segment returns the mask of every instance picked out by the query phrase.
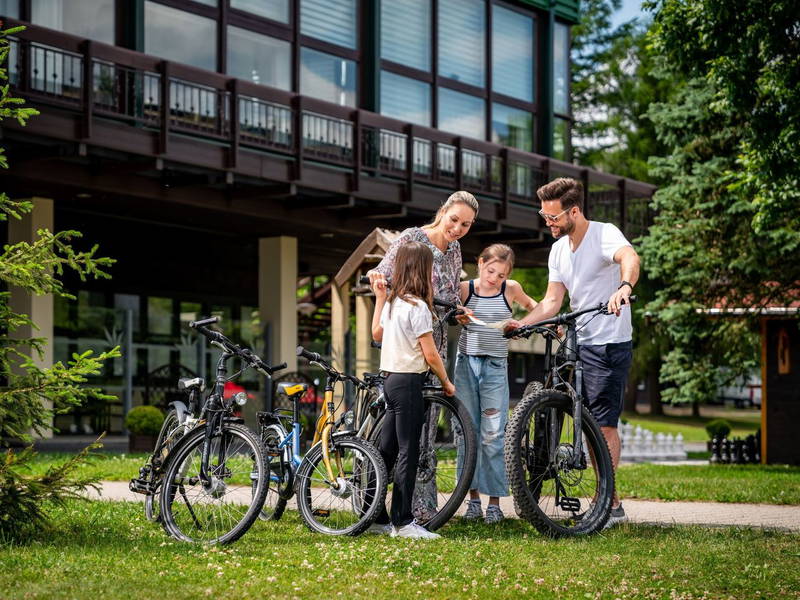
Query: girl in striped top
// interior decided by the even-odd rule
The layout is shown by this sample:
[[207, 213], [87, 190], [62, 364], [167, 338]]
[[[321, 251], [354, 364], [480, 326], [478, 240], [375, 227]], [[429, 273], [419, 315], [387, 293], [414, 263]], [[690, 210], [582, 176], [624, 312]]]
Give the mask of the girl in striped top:
[[[470, 323], [463, 328], [459, 340], [455, 371], [455, 382], [460, 399], [470, 414], [478, 437], [478, 458], [465, 518], [474, 519], [484, 518], [487, 523], [496, 523], [505, 518], [499, 506], [499, 497], [508, 495], [503, 455], [504, 433], [509, 411], [508, 358], [508, 340], [503, 337], [501, 329]], [[512, 318], [512, 306], [514, 301], [528, 311], [538, 304], [526, 294], [519, 283], [508, 278], [513, 266], [514, 254], [511, 248], [502, 244], [493, 244], [483, 251], [478, 260], [478, 278], [460, 283], [460, 298], [464, 306], [472, 310], [475, 318], [486, 323], [495, 323]], [[484, 517], [480, 497], [481, 493], [489, 496], [489, 503]]]

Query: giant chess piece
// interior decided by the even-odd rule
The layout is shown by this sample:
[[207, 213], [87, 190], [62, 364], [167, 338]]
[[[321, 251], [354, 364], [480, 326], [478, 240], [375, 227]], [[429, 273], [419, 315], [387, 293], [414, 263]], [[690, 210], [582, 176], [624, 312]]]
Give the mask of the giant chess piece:
[[733, 445], [733, 452], [731, 458], [731, 462], [734, 464], [743, 464], [745, 463], [743, 455], [744, 454], [743, 450], [744, 446], [743, 440], [737, 437], [738, 438], [734, 438]]
[[761, 464], [761, 431], [762, 430], [758, 429], [754, 437], [755, 445], [754, 462]]
[[677, 451], [678, 460], [684, 460], [688, 458], [688, 454], [685, 449], [684, 444], [683, 434], [679, 432], [675, 438], [675, 443]]
[[730, 464], [731, 460], [732, 447], [731, 440], [727, 438], [722, 440], [721, 449], [721, 464]]
[[718, 435], [714, 435], [711, 441], [711, 454], [709, 460], [710, 464], [717, 464], [722, 463], [722, 447], [724, 439], [721, 435], [717, 434]]
[[742, 458], [742, 462], [745, 464], [749, 464], [753, 462], [754, 446], [754, 439], [752, 435], [747, 435], [743, 441]]

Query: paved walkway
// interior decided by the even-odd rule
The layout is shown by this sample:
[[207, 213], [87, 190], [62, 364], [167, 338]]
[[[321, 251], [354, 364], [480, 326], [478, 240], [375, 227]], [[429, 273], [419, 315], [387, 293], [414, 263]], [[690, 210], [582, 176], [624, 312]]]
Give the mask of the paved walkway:
[[[800, 533], [800, 506], [719, 503], [709, 502], [667, 502], [627, 499], [622, 502], [631, 522], [664, 525], [692, 525], [760, 527]], [[101, 493], [89, 492], [90, 498], [119, 501], [143, 501], [144, 496], [129, 491], [127, 482], [107, 482], [102, 482]], [[512, 498], [502, 498], [501, 507], [506, 516], [515, 517]]]

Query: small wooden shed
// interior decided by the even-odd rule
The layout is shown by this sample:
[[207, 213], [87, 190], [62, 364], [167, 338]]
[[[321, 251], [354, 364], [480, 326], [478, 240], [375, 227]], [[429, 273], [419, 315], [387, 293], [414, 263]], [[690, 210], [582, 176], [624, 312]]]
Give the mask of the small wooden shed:
[[392, 243], [398, 236], [400, 232], [375, 227], [364, 239], [348, 258], [334, 277], [332, 289], [331, 316], [331, 337], [332, 353], [337, 369], [344, 369], [346, 346], [346, 337], [350, 326], [351, 292], [355, 297], [355, 375], [378, 368], [373, 359], [373, 350], [371, 346], [371, 323], [374, 306], [373, 298], [366, 294], [369, 290], [368, 286], [358, 284], [358, 279], [379, 263]]

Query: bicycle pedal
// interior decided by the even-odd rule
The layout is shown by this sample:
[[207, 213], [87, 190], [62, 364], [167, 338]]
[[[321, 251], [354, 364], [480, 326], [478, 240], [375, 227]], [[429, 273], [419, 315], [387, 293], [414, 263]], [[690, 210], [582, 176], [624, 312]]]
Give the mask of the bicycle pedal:
[[581, 509], [581, 504], [580, 499], [572, 497], [561, 497], [558, 502], [560, 508], [565, 511], [577, 512]]
[[329, 517], [331, 513], [331, 511], [327, 509], [315, 509], [312, 511], [312, 515], [316, 517]]

